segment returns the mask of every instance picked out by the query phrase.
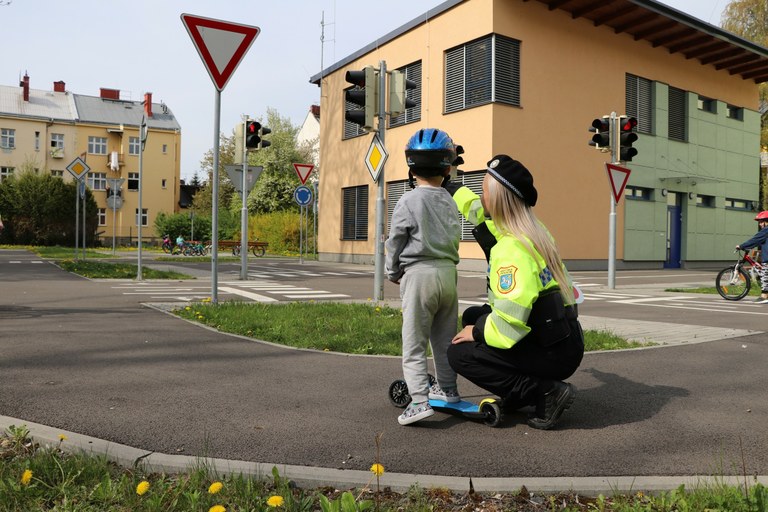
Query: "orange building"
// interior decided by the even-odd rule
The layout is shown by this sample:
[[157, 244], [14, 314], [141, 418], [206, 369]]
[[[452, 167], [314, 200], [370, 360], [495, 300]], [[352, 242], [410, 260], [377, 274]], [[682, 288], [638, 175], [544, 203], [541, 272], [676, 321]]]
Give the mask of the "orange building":
[[[318, 252], [320, 260], [371, 263], [375, 255], [375, 225], [378, 189], [364, 161], [374, 135], [345, 120], [346, 72], [370, 66], [401, 71], [418, 86], [407, 94], [417, 105], [396, 116], [385, 115], [384, 140], [389, 157], [382, 172], [387, 220], [397, 199], [408, 190], [404, 145], [419, 128], [434, 127], [447, 131], [466, 151], [462, 167], [464, 183], [479, 190], [486, 163], [495, 154], [508, 154], [523, 162], [533, 173], [540, 198], [534, 212], [548, 225], [571, 269], [607, 268], [611, 190], [605, 166], [611, 156], [588, 146], [592, 120], [613, 113], [638, 118], [637, 156], [623, 165], [632, 171], [623, 196], [617, 205], [617, 268], [651, 268], [704, 265], [732, 258], [733, 247], [755, 232], [754, 211], [758, 202], [760, 116], [758, 110], [758, 83], [768, 80], [768, 50], [653, 0], [448, 0], [310, 78], [321, 87], [320, 167]], [[463, 265], [485, 266], [484, 258], [466, 224], [460, 251]]]

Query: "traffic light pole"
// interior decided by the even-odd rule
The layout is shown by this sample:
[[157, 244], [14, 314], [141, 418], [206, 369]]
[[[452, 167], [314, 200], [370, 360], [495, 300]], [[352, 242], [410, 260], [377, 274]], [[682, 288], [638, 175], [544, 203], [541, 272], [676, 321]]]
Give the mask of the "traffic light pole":
[[[374, 296], [375, 300], [380, 301], [384, 299], [384, 276], [385, 256], [384, 252], [385, 248], [385, 213], [386, 207], [384, 194], [385, 172], [384, 165], [382, 165], [379, 173], [377, 186], [376, 215], [375, 238], [375, 265], [374, 288]], [[380, 61], [379, 80], [379, 89], [380, 93], [378, 99], [379, 103], [378, 114], [378, 135], [381, 143], [385, 148], [385, 140], [386, 94], [385, 96], [387, 75], [386, 68], [386, 61]]]
[[[608, 267], [608, 289], [615, 289], [615, 282], [616, 236], [616, 201], [612, 193], [610, 195], [611, 205], [609, 217], [609, 244]], [[609, 121], [610, 125], [610, 138], [611, 164], [618, 164], [618, 120], [616, 112], [611, 112]]]
[[[248, 217], [247, 202], [248, 190], [247, 183], [248, 161], [248, 154], [245, 139], [242, 142], [243, 155], [242, 172], [242, 187], [241, 192], [242, 200], [241, 223], [241, 265], [240, 280], [247, 280], [248, 242]], [[246, 131], [245, 126], [248, 120], [248, 116], [243, 116], [243, 121], [244, 125], [243, 132], [243, 140], [246, 136]]]

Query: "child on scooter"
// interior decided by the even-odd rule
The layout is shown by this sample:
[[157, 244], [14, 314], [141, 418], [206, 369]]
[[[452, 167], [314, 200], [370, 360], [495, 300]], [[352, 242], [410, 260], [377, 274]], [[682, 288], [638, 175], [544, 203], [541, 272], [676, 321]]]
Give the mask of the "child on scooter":
[[[386, 242], [386, 268], [388, 279], [400, 285], [403, 315], [402, 339], [403, 347], [403, 373], [412, 401], [397, 420], [402, 425], [411, 424], [435, 414], [427, 399], [437, 399], [452, 403], [460, 401], [456, 383], [456, 374], [450, 367], [446, 353], [454, 335], [458, 317], [457, 278], [458, 249], [460, 238], [460, 226], [455, 204], [449, 192], [440, 186], [456, 158], [455, 146], [448, 134], [438, 129], [421, 129], [407, 143], [405, 152], [409, 171], [418, 185], [414, 190], [405, 193], [396, 204], [392, 216], [389, 236]], [[427, 352], [427, 342], [431, 344], [437, 379], [437, 383], [429, 387]]]

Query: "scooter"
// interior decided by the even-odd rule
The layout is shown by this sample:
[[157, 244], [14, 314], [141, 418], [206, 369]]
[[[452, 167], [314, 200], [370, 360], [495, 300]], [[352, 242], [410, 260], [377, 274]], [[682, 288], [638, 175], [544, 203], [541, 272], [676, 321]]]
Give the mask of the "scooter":
[[[468, 419], [482, 422], [491, 427], [499, 427], [503, 419], [503, 413], [496, 398], [485, 398], [478, 404], [464, 400], [454, 403], [447, 402], [442, 400], [429, 399], [429, 403], [432, 408], [444, 412], [458, 414]], [[412, 401], [406, 383], [403, 379], [399, 379], [392, 382], [389, 388], [389, 398], [392, 404], [399, 408], [404, 408]], [[434, 377], [429, 374], [429, 382], [430, 386], [435, 383]]]

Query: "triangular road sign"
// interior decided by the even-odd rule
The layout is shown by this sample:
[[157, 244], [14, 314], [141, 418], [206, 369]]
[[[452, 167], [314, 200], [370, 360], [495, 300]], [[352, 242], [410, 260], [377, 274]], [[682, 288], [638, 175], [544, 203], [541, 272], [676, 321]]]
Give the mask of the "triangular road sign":
[[181, 18], [217, 90], [222, 91], [261, 30], [257, 27], [245, 25], [187, 14], [182, 14]]
[[618, 203], [622, 196], [630, 174], [631, 170], [614, 164], [606, 163], [606, 167], [614, 199]]
[[305, 184], [309, 176], [314, 168], [314, 165], [310, 164], [293, 163], [296, 172], [302, 184]]

